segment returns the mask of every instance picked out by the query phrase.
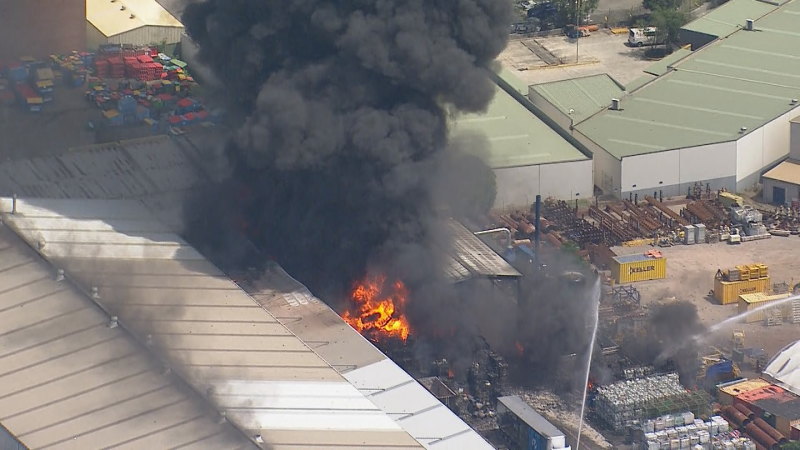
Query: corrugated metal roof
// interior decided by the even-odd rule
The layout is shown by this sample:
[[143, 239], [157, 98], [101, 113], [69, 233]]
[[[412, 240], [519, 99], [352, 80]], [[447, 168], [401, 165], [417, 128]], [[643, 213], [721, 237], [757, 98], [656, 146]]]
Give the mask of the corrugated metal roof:
[[[212, 181], [211, 174], [225, 173], [220, 167], [219, 155], [209, 154], [212, 149], [204, 147], [206, 137], [186, 136], [178, 138], [165, 138], [123, 143], [72, 151], [77, 167], [65, 172], [59, 156], [37, 160], [38, 172], [26, 171], [24, 181], [0, 179], [0, 193], [18, 192], [23, 196], [33, 192], [48, 196], [87, 198], [107, 196], [110, 191], [114, 198], [136, 198], [141, 202], [70, 202], [70, 219], [39, 217], [36, 225], [48, 251], [59, 256], [98, 256], [114, 260], [100, 271], [87, 259], [68, 258], [71, 270], [88, 278], [94, 270], [103, 275], [104, 281], [124, 296], [146, 296], [145, 304], [163, 302], [166, 310], [179, 309], [171, 298], [169, 302], [160, 301], [174, 294], [180, 298], [190, 294], [194, 303], [205, 305], [231, 288], [228, 277], [202, 259], [170, 230], [179, 229], [183, 193], [195, 182], [200, 185]], [[338, 371], [342, 373], [387, 360], [385, 356], [344, 322], [338, 315], [275, 264], [260, 279], [256, 289], [250, 291], [258, 302]], [[441, 432], [422, 438], [438, 442], [438, 446], [464, 444], [459, 448], [485, 448], [485, 441], [449, 410], [443, 422], [460, 424], [443, 427]], [[197, 322], [150, 321], [156, 332], [150, 334], [157, 337], [177, 327], [185, 333], [226, 334], [247, 334], [247, 324], [243, 322], [209, 325]], [[119, 172], [142, 181], [143, 188], [129, 189], [125, 186], [113, 186], [113, 178]], [[64, 185], [93, 185], [94, 179], [108, 179], [109, 187], [103, 190], [65, 190]], [[170, 171], [157, 170], [163, 166], [178, 172], [193, 172], [193, 177], [176, 177], [187, 181], [170, 190]], [[148, 261], [119, 259], [136, 246], [148, 253]], [[214, 387], [212, 393], [225, 393], [220, 400], [231, 401], [242, 397], [227, 395], [235, 391], [224, 385]], [[254, 324], [255, 331], [273, 334], [279, 324]], [[473, 275], [460, 263], [452, 258], [456, 273], [465, 279]], [[136, 314], [158, 315], [156, 307], [143, 308], [138, 304]], [[255, 390], [271, 392], [275, 385], [250, 385]], [[77, 169], [81, 164], [95, 168], [89, 175]], [[405, 402], [402, 409], [415, 409], [422, 415], [422, 408]], [[147, 210], [155, 212], [165, 225], [151, 219]], [[0, 164], [0, 173], [15, 171], [7, 164]], [[79, 231], [75, 231], [72, 219], [82, 219]], [[185, 359], [186, 351], [175, 351], [176, 355]], [[455, 435], [446, 434], [448, 429], [459, 429]], [[389, 405], [388, 413], [401, 406]], [[410, 432], [403, 422], [396, 422]], [[139, 156], [137, 152], [145, 152], [148, 156]], [[106, 303], [109, 297], [101, 294]]]
[[781, 386], [795, 394], [800, 395], [800, 341], [796, 341], [783, 349], [775, 355], [765, 368], [763, 373], [771, 378]]
[[103, 144], [72, 150], [55, 156], [5, 162], [0, 165], [0, 194], [16, 193], [20, 196], [32, 198], [138, 198], [168, 191], [186, 190], [205, 181], [205, 174], [199, 169], [193, 158], [191, 147], [178, 145], [179, 140], [161, 136], [107, 144]]
[[[252, 437], [259, 435], [269, 449], [354, 447], [371, 448], [419, 448], [419, 443], [268, 312], [181, 239], [155, 220], [139, 202], [90, 200], [18, 200], [17, 215], [4, 215], [5, 221], [56, 266], [64, 267], [69, 276], [89, 292], [96, 288], [99, 303], [159, 355], [198, 392], [203, 393], [234, 424]], [[10, 199], [0, 202], [3, 211], [11, 211]], [[88, 352], [87, 358], [95, 358], [94, 352]]]
[[512, 71], [502, 66], [500, 70], [496, 75], [504, 82], [517, 92], [526, 97], [528, 93], [528, 84], [524, 82]]
[[488, 152], [487, 163], [493, 168], [516, 167], [561, 162], [586, 160], [587, 157], [548, 126], [523, 105], [502, 89], [495, 86], [495, 96], [485, 112], [460, 115], [453, 120], [451, 133], [453, 137], [465, 139], [483, 139], [483, 135], [488, 141]]
[[637, 78], [630, 82], [626, 86], [626, 92], [632, 92], [642, 87], [657, 78], [655, 75], [649, 74], [647, 73]]
[[236, 449], [253, 447], [249, 440], [228, 424], [218, 424], [216, 411], [174, 377], [163, 374], [163, 366], [122, 327], [108, 328], [109, 317], [68, 281], [56, 281], [53, 269], [6, 227], [0, 227], [0, 422], [24, 444], [30, 448], [78, 449], [119, 447], [126, 448], [163, 448], [170, 447]]
[[671, 54], [666, 56], [657, 62], [647, 67], [643, 72], [658, 76], [662, 75], [668, 72], [674, 64], [675, 64], [692, 53], [692, 51], [684, 48], [679, 48]]
[[155, 0], [121, 0], [113, 2], [108, 0], [86, 0], [86, 20], [107, 37], [115, 36], [145, 26], [153, 26], [183, 28], [182, 24]]
[[526, 422], [529, 426], [542, 435], [550, 438], [563, 437], [564, 433], [559, 430], [546, 419], [538, 413], [526, 403], [518, 396], [512, 396], [499, 397], [497, 402], [501, 403], [521, 419]]
[[744, 27], [746, 19], [751, 19], [755, 20], [776, 9], [782, 2], [770, 2], [758, 0], [729, 0], [728, 2], [712, 10], [705, 15], [683, 26], [682, 29], [706, 34], [718, 37], [724, 37]]
[[792, 184], [800, 185], [800, 164], [789, 161], [784, 161], [763, 175], [763, 178], [767, 178]]
[[449, 220], [447, 224], [453, 238], [453, 248], [451, 256], [473, 275], [492, 277], [521, 277], [521, 274], [499, 255], [464, 226], [455, 220]]
[[254, 299], [272, 313], [294, 333], [313, 348], [315, 352], [336, 369], [362, 393], [390, 416], [404, 429], [428, 449], [488, 449], [492, 448], [478, 434], [433, 396], [427, 390], [342, 320], [328, 305], [315, 297], [301, 284], [293, 279], [278, 266], [273, 265], [244, 287]]
[[622, 111], [603, 110], [575, 127], [618, 159], [625, 157], [661, 151], [737, 140], [744, 136], [739, 130], [744, 126], [750, 133], [799, 106], [790, 104], [800, 88], [800, 33], [797, 33], [797, 19], [800, 12], [800, 0], [793, 0], [755, 22], [757, 31], [738, 31], [726, 38], [708, 45], [682, 60], [672, 71], [647, 84], [622, 100]]
[[570, 116], [575, 123], [580, 122], [610, 105], [612, 98], [621, 98], [625, 91], [623, 87], [606, 74], [599, 74], [590, 76], [539, 84], [531, 86], [532, 90], [540, 95], [563, 113]]

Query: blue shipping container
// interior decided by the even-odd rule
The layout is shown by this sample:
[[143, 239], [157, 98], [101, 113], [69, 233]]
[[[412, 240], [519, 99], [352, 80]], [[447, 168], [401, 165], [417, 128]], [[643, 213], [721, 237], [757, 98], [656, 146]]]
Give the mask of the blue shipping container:
[[733, 373], [733, 362], [729, 360], [724, 360], [707, 368], [706, 374], [706, 378], [711, 381], [715, 381], [727, 376]]
[[526, 450], [545, 450], [548, 448], [547, 443], [547, 439], [540, 434], [534, 430], [529, 428], [528, 438], [527, 441], [528, 442]]

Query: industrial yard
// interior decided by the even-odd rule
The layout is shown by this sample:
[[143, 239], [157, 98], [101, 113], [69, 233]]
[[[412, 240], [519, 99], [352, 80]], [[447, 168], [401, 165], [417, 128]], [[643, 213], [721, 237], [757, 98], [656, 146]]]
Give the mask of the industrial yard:
[[[795, 255], [800, 249], [800, 239], [794, 235], [786, 238], [780, 237], [750, 242], [737, 246], [721, 243], [690, 246], [675, 246], [662, 251], [668, 260], [669, 268], [665, 279], [637, 283], [636, 287], [641, 293], [644, 304], [674, 299], [687, 300], [696, 305], [700, 319], [704, 325], [710, 326], [738, 313], [736, 305], [720, 305], [709, 293], [714, 287], [714, 277], [717, 271], [742, 263], [763, 262], [769, 265], [772, 283], [786, 283], [791, 287], [800, 282], [800, 263]], [[733, 330], [744, 330], [748, 340], [747, 345], [762, 348], [771, 356], [787, 344], [787, 334], [800, 334], [800, 328], [790, 325], [775, 327], [767, 327], [762, 323], [736, 323], [719, 332], [718, 341], [729, 340]], [[642, 248], [614, 247], [614, 251], [620, 254], [633, 254]]]
[[[652, 17], [637, 0], [618, 12], [624, 27], [588, 23], [551, 30], [509, 28], [503, 7], [451, 9], [445, 2], [261, 2], [258, 7], [222, 0], [0, 0], [0, 101], [0, 449], [69, 448], [325, 449], [532, 450], [780, 450], [800, 443], [800, 103], [800, 38], [795, 31], [800, 0], [731, 0], [681, 27], [660, 60], [628, 38]], [[513, 2], [521, 21], [531, 9], [554, 8], [550, 2]], [[9, 37], [6, 18], [38, 26]], [[64, 20], [57, 24], [39, 12], [47, 7]]]

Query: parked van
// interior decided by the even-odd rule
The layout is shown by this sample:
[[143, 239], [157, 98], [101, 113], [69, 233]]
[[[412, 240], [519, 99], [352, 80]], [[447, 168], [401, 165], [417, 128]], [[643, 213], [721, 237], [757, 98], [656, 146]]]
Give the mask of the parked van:
[[656, 27], [648, 27], [644, 28], [629, 28], [628, 43], [631, 46], [639, 47], [647, 45], [654, 45], [663, 44], [665, 36], [659, 33]]

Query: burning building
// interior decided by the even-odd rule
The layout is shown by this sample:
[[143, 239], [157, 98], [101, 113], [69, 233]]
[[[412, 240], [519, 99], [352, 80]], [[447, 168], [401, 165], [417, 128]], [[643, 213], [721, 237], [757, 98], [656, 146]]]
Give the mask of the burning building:
[[[172, 374], [190, 387], [191, 397], [203, 403], [207, 417], [195, 412], [198, 426], [204, 416], [214, 423], [231, 425], [239, 441], [249, 442], [261, 448], [280, 449], [300, 445], [325, 447], [364, 445], [374, 448], [437, 448], [439, 441], [468, 448], [491, 448], [480, 436], [399, 367], [339, 318], [337, 314], [275, 265], [247, 286], [248, 294], [135, 200], [58, 200], [5, 198], [0, 201], [3, 223], [53, 266], [54, 276], [84, 292], [91, 305], [79, 308], [61, 298], [51, 300], [47, 311], [27, 320], [45, 320], [52, 315], [81, 313], [89, 309], [106, 318], [93, 327], [123, 328], [138, 342], [142, 351], [157, 360], [164, 374]], [[139, 361], [129, 345], [124, 345], [116, 352], [88, 347], [70, 361], [76, 366], [60, 370], [91, 369], [94, 361]], [[188, 403], [176, 408], [181, 414], [164, 420], [170, 424], [192, 413]], [[15, 380], [20, 387], [36, 384], [37, 378]], [[3, 423], [14, 433], [20, 422], [5, 419]], [[231, 443], [213, 448], [240, 448], [243, 444], [232, 438]], [[45, 431], [64, 424], [48, 422], [41, 425]], [[28, 405], [23, 399], [0, 407]], [[48, 278], [40, 272], [20, 276]], [[408, 415], [395, 416], [399, 410]]]

